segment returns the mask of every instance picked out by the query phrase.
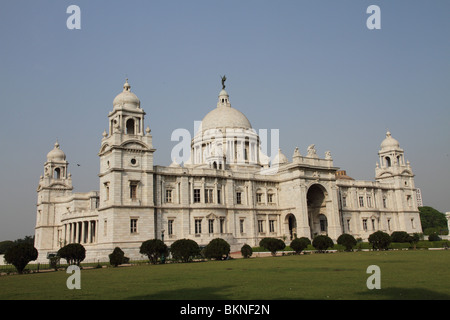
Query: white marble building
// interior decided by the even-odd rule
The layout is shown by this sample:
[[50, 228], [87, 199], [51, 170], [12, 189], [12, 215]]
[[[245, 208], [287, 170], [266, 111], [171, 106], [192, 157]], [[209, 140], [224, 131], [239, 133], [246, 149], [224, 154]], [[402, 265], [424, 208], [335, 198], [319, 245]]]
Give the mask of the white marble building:
[[55, 252], [63, 245], [75, 242], [82, 243], [87, 251], [87, 257], [105, 260], [115, 247], [120, 247], [130, 258], [140, 258], [139, 247], [144, 240], [164, 237], [165, 243], [169, 245], [178, 239], [187, 238], [195, 240], [200, 245], [205, 245], [214, 238], [220, 237], [229, 242], [233, 250], [238, 251], [244, 243], [255, 247], [263, 237], [279, 237], [289, 244], [294, 236], [311, 238], [319, 234], [328, 234], [334, 241], [344, 232], [365, 239], [375, 231], [380, 230], [391, 233], [400, 229], [409, 233], [422, 232], [412, 169], [397, 141], [388, 132], [380, 147], [374, 181], [359, 181], [351, 178], [334, 166], [330, 151], [320, 158], [312, 144], [304, 157], [296, 147], [291, 161], [280, 151], [269, 163], [269, 158], [261, 152], [261, 141], [245, 115], [231, 106], [228, 93], [223, 89], [219, 94], [217, 106], [204, 117], [200, 129], [192, 140], [190, 159], [181, 166], [175, 161], [169, 166], [158, 166], [153, 163], [154, 150], [150, 128], [144, 129], [145, 113], [127, 81], [113, 102], [113, 110], [108, 114], [109, 129], [103, 133], [100, 150], [99, 192], [73, 193], [71, 176], [68, 172], [68, 162], [58, 143], [48, 154], [38, 188], [37, 215], [35, 234], [35, 245], [39, 252], [39, 260], [45, 260], [48, 253]]

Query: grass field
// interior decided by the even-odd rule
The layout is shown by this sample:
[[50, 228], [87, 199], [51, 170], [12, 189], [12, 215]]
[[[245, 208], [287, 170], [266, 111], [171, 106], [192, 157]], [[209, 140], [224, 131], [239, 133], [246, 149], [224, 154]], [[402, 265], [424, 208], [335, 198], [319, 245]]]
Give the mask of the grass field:
[[[66, 286], [66, 280], [70, 275], [63, 271], [32, 274], [1, 276], [0, 281], [0, 299], [64, 299], [148, 299], [179, 300], [237, 300], [316, 299], [348, 299], [352, 300], [393, 299], [450, 299], [450, 251], [407, 250], [402, 251], [362, 252], [318, 254], [214, 261], [183, 264], [145, 265], [127, 267], [81, 270], [81, 290], [69, 290]], [[365, 282], [369, 276], [366, 272], [368, 265], [378, 265], [381, 271], [381, 289], [368, 290]]]

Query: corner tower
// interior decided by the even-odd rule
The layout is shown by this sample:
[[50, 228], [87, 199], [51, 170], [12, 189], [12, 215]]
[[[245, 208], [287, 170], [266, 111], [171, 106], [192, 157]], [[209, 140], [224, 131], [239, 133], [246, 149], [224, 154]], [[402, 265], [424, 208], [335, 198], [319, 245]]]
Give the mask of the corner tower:
[[154, 237], [153, 166], [153, 146], [149, 127], [144, 132], [144, 110], [140, 108], [140, 101], [136, 95], [131, 92], [131, 87], [127, 79], [123, 87], [123, 91], [116, 96], [113, 102], [113, 110], [108, 115], [109, 129], [104, 131], [99, 154], [100, 160], [100, 174], [99, 235], [103, 236], [103, 242], [108, 243], [107, 247], [110, 249], [118, 245], [118, 242], [123, 242], [123, 247], [136, 247], [136, 244]]

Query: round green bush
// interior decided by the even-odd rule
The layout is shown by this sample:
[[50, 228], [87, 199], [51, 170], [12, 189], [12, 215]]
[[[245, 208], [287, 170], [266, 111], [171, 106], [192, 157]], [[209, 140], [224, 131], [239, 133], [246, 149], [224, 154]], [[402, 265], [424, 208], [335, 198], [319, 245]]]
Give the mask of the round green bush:
[[302, 238], [296, 238], [291, 242], [290, 247], [294, 250], [296, 254], [299, 254], [308, 247], [311, 243], [311, 242], [308, 238], [304, 237], [300, 237]]
[[109, 256], [110, 264], [115, 267], [116, 267], [122, 264], [127, 263], [129, 262], [129, 258], [125, 257], [124, 252], [118, 247], [117, 246]]
[[410, 242], [411, 238], [410, 240], [411, 236], [406, 232], [404, 231], [394, 231], [391, 235], [391, 240], [392, 242], [401, 243], [405, 243]]
[[273, 256], [275, 256], [277, 251], [282, 250], [286, 247], [286, 246], [283, 240], [275, 238], [264, 238], [260, 241], [259, 245], [269, 251], [270, 251]]
[[390, 235], [384, 232], [380, 231], [376, 231], [370, 235], [368, 239], [374, 250], [387, 250], [389, 246], [392, 241]]
[[356, 246], [357, 242], [357, 241], [352, 235], [344, 233], [345, 234], [342, 234], [338, 237], [337, 242], [338, 244], [343, 246], [345, 247], [345, 251], [349, 251], [353, 250], [353, 247]]
[[428, 236], [428, 240], [431, 241], [440, 241], [441, 239], [437, 233], [435, 232], [432, 233]]
[[167, 245], [162, 242], [161, 240], [157, 239], [152, 239], [146, 241], [142, 243], [140, 249], [140, 253], [148, 256], [149, 260], [152, 264], [156, 264], [159, 258], [164, 257], [162, 256], [167, 256], [169, 252], [168, 249]]
[[313, 247], [319, 251], [320, 252], [324, 252], [329, 248], [334, 246], [334, 243], [331, 238], [325, 235], [319, 235], [314, 238], [312, 243]]
[[12, 264], [16, 268], [18, 273], [22, 274], [27, 264], [31, 261], [36, 260], [38, 256], [38, 252], [35, 247], [31, 244], [27, 243], [18, 243], [14, 244], [7, 249], [4, 255], [4, 260], [8, 263]]
[[230, 250], [230, 246], [224, 239], [218, 238], [214, 238], [216, 239], [211, 240], [208, 245], [204, 248], [203, 253], [204, 257], [208, 259], [213, 259], [220, 260], [229, 255]]
[[178, 260], [176, 261], [188, 262], [200, 254], [200, 249], [198, 245], [194, 240], [186, 239], [179, 239], [172, 244], [170, 248], [170, 251], [172, 255], [173, 259]]
[[71, 243], [59, 249], [57, 255], [61, 258], [65, 259], [68, 263], [70, 265], [75, 264], [79, 266], [81, 262], [85, 259], [86, 253], [85, 247], [78, 243]]
[[247, 244], [244, 244], [241, 248], [241, 253], [244, 258], [250, 258], [248, 257], [252, 256], [253, 252], [252, 248]]

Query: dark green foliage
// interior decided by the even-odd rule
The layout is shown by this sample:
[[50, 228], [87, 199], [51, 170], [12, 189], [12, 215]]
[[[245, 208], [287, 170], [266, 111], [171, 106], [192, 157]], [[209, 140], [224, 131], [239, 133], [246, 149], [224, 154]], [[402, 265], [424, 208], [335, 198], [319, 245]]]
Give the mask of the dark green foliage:
[[334, 246], [334, 243], [331, 238], [325, 235], [319, 235], [314, 238], [312, 243], [313, 247], [319, 251], [319, 252], [323, 252], [327, 250], [329, 248]]
[[403, 243], [411, 242], [411, 237], [407, 232], [403, 231], [394, 231], [391, 235], [391, 240], [392, 242]]
[[286, 246], [283, 240], [275, 238], [264, 238], [260, 241], [259, 245], [269, 251], [270, 251], [273, 256], [275, 256], [277, 251], [282, 250], [286, 247]]
[[81, 262], [85, 259], [86, 253], [85, 247], [78, 243], [72, 243], [63, 247], [58, 251], [57, 256], [64, 259], [68, 262], [69, 265], [75, 264], [79, 266]]
[[198, 245], [194, 240], [186, 239], [181, 239], [176, 241], [171, 245], [170, 250], [172, 257], [176, 260], [184, 262], [188, 262], [200, 254], [200, 249]]
[[244, 258], [248, 258], [253, 255], [253, 250], [248, 244], [244, 244], [241, 248], [241, 253]]
[[428, 206], [419, 207], [420, 216], [422, 227], [422, 231], [423, 229], [425, 234], [431, 234], [432, 232], [436, 232], [440, 234], [448, 234], [448, 229], [447, 220], [444, 214], [433, 208]]
[[161, 240], [157, 239], [153, 239], [143, 242], [140, 248], [140, 253], [148, 256], [149, 260], [152, 264], [156, 264], [159, 258], [163, 256], [167, 256], [169, 252], [167, 245], [164, 244]]
[[387, 250], [389, 246], [392, 241], [390, 235], [384, 232], [380, 231], [376, 231], [370, 235], [368, 239], [374, 250]]
[[342, 234], [338, 237], [337, 242], [339, 245], [343, 245], [345, 247], [345, 251], [352, 251], [354, 246], [356, 246], [357, 242], [357, 241], [352, 235], [343, 233], [345, 234]]
[[225, 240], [220, 238], [217, 238], [210, 241], [203, 251], [203, 255], [208, 259], [213, 259], [220, 260], [227, 256], [229, 256], [228, 255], [230, 251], [230, 246]]
[[295, 254], [299, 254], [308, 247], [311, 243], [311, 242], [308, 238], [304, 237], [300, 237], [302, 238], [296, 238], [291, 242], [290, 247], [297, 253]]
[[433, 233], [432, 233], [428, 236], [428, 240], [431, 241], [440, 241], [441, 239], [437, 233], [435, 232]]
[[12, 241], [7, 240], [5, 241], [0, 242], [0, 254], [4, 254], [7, 250], [9, 248], [14, 245], [14, 242]]
[[32, 244], [23, 242], [24, 243], [17, 243], [9, 247], [6, 252], [4, 256], [4, 260], [8, 263], [14, 265], [17, 270], [19, 274], [22, 274], [27, 264], [31, 261], [36, 260], [38, 256], [38, 252]]
[[130, 262], [128, 257], [125, 257], [124, 252], [118, 247], [117, 246], [109, 256], [110, 264], [115, 267], [116, 267], [122, 264]]

